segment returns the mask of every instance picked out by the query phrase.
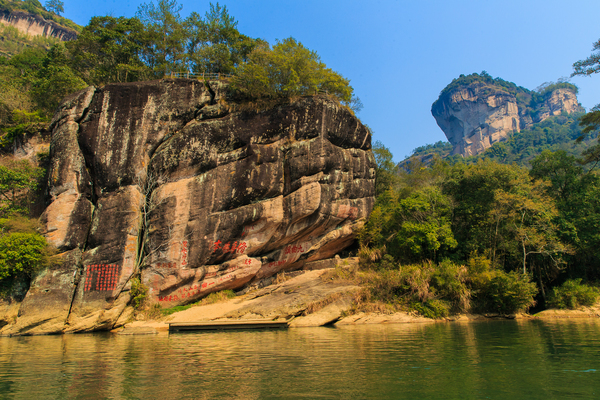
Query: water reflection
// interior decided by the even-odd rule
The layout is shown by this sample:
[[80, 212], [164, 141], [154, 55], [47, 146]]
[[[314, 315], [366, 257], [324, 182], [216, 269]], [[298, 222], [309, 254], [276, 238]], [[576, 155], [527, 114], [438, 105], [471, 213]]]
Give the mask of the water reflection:
[[600, 394], [600, 340], [600, 323], [596, 320], [550, 322], [530, 321], [495, 321], [475, 323], [373, 325], [265, 331], [211, 332], [145, 336], [124, 336], [101, 334], [11, 338], [0, 338], [0, 398], [48, 398], [209, 399], [216, 398], [259, 399], [279, 398], [442, 399], [595, 398]]

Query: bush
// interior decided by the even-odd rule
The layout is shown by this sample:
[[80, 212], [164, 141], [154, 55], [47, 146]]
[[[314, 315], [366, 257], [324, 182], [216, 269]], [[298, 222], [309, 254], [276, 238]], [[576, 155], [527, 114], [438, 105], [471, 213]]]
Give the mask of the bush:
[[444, 260], [438, 264], [433, 274], [432, 281], [432, 285], [435, 291], [436, 297], [442, 298], [451, 302], [452, 308], [456, 312], [464, 311], [468, 311], [470, 307], [471, 290], [466, 286], [467, 274], [467, 267], [455, 264], [449, 260]]
[[433, 299], [423, 303], [416, 302], [412, 304], [412, 309], [416, 311], [421, 315], [427, 318], [435, 319], [438, 318], [443, 318], [449, 316], [452, 305], [448, 301]]
[[535, 283], [531, 282], [529, 276], [512, 271], [508, 273], [501, 271], [495, 271], [494, 277], [489, 282], [483, 293], [486, 310], [503, 314], [510, 314], [525, 311], [535, 304], [534, 296], [537, 294], [538, 290]]
[[12, 232], [0, 237], [0, 280], [10, 277], [24, 274], [30, 277], [38, 270], [49, 264], [49, 256], [48, 245], [45, 239], [42, 235], [36, 233], [18, 232]]
[[130, 291], [131, 301], [134, 309], [138, 310], [142, 308], [146, 300], [148, 292], [148, 288], [143, 284], [141, 282], [139, 278], [133, 278], [131, 287]]
[[548, 303], [552, 308], [567, 309], [575, 309], [584, 306], [592, 306], [597, 302], [600, 295], [598, 289], [581, 283], [581, 279], [577, 279], [573, 280], [568, 280], [559, 287], [554, 287]]

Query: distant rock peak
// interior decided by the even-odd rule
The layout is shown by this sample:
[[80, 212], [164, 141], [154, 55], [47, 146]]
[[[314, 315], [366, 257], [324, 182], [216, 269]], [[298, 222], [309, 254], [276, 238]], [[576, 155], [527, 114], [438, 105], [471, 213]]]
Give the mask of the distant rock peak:
[[495, 143], [507, 139], [511, 133], [523, 130], [552, 116], [559, 115], [564, 112], [570, 114], [584, 111], [577, 99], [576, 86], [566, 83], [550, 85], [540, 92], [534, 92], [498, 78], [493, 79], [488, 75], [473, 74], [466, 77], [462, 75], [445, 88], [432, 106], [432, 114], [449, 141], [453, 146], [453, 153], [468, 156], [480, 154]]

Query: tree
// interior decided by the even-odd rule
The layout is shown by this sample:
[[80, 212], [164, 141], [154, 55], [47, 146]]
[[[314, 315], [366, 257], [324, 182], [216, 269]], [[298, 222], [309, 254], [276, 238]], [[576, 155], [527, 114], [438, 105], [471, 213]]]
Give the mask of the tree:
[[64, 12], [64, 5], [63, 1], [59, 0], [49, 0], [45, 2], [46, 9], [47, 9], [52, 12], [53, 12], [57, 15], [59, 15]]
[[30, 275], [38, 269], [43, 266], [46, 257], [44, 252], [47, 247], [47, 243], [44, 237], [36, 233], [30, 233], [14, 232], [0, 237], [0, 280], [12, 276], [22, 273]]
[[25, 160], [17, 161], [10, 158], [4, 158], [0, 160], [0, 216], [4, 217], [19, 213], [22, 214], [27, 214], [29, 210], [27, 202], [29, 199], [29, 194], [37, 188], [38, 181], [42, 174], [42, 170], [33, 166], [29, 161]]
[[77, 39], [66, 43], [71, 59], [70, 64], [88, 84], [100, 85], [113, 82], [128, 82], [141, 80], [149, 76], [151, 72], [141, 59], [143, 50], [148, 44], [145, 28], [139, 19], [121, 17], [117, 18], [107, 16], [103, 17], [93, 17], [87, 26], [83, 28]]
[[[554, 221], [558, 217], [558, 213], [551, 199], [543, 193], [543, 190], [539, 184], [533, 184], [523, 181], [518, 186], [517, 190], [507, 192], [501, 189], [496, 192], [493, 207], [491, 214], [495, 217], [496, 225], [503, 233], [499, 248], [509, 253], [519, 247], [522, 261], [522, 273], [527, 274], [527, 260], [530, 255], [538, 254], [549, 259], [545, 263], [547, 276], [556, 275], [560, 262], [560, 257], [564, 254], [572, 253], [572, 248], [560, 241], [558, 228]], [[519, 246], [515, 246], [515, 239]], [[549, 270], [554, 267], [554, 271]]]
[[314, 94], [320, 92], [326, 92], [333, 95], [343, 102], [349, 105], [352, 100], [353, 90], [350, 85], [350, 81], [327, 67], [320, 59], [317, 53], [306, 48], [292, 37], [277, 42], [272, 49], [266, 44], [260, 44], [248, 55], [248, 61], [239, 65], [231, 87], [243, 96], [252, 97], [266, 97], [273, 98], [287, 96]]
[[377, 141], [373, 144], [372, 149], [376, 164], [375, 192], [376, 196], [380, 195], [385, 191], [391, 188], [398, 177], [398, 172], [396, 164], [393, 161], [393, 156], [389, 149], [383, 145], [380, 141]]
[[260, 41], [248, 37], [239, 33], [237, 29], [237, 21], [229, 14], [226, 6], [222, 7], [218, 3], [214, 4], [210, 3], [210, 11], [206, 12], [204, 20], [199, 14], [194, 12], [186, 19], [185, 24], [189, 34], [188, 49], [188, 55], [192, 70], [197, 73], [209, 72], [231, 74], [240, 63], [246, 61], [249, 54]]
[[156, 76], [160, 78], [171, 72], [177, 72], [185, 67], [185, 46], [186, 34], [180, 14], [182, 6], [178, 4], [176, 0], [158, 0], [157, 5], [153, 2], [140, 4], [136, 15], [145, 26], [147, 35], [146, 37], [147, 41], [144, 51], [143, 60], [154, 72]]
[[69, 66], [70, 62], [68, 51], [63, 43], [59, 43], [51, 48], [44, 60], [42, 67], [33, 81], [31, 93], [34, 100], [46, 113], [52, 115], [63, 99], [68, 95], [78, 90], [80, 90], [88, 86], [86, 82], [78, 76], [74, 70]]
[[[575, 76], [579, 75], [588, 76], [600, 72], [600, 52], [596, 52], [591, 54], [587, 59], [578, 61], [573, 64], [574, 71], [570, 76]], [[600, 127], [600, 103], [580, 119], [580, 124], [583, 128], [579, 141], [583, 140], [588, 133], [596, 132]], [[587, 149], [583, 154], [585, 163], [593, 163], [597, 164], [600, 160], [600, 136], [598, 137], [599, 143]], [[600, 51], [600, 39], [594, 43], [592, 51]]]

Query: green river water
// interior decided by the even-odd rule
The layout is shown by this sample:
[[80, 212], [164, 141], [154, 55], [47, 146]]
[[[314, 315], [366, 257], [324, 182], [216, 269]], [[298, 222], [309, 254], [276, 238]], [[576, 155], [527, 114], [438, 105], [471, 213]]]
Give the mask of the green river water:
[[530, 321], [495, 321], [463, 323], [407, 324], [309, 328], [284, 330], [210, 332], [129, 336], [105, 333], [76, 335], [0, 338], [0, 399], [380, 399], [600, 399], [600, 321], [592, 319], [554, 322]]

